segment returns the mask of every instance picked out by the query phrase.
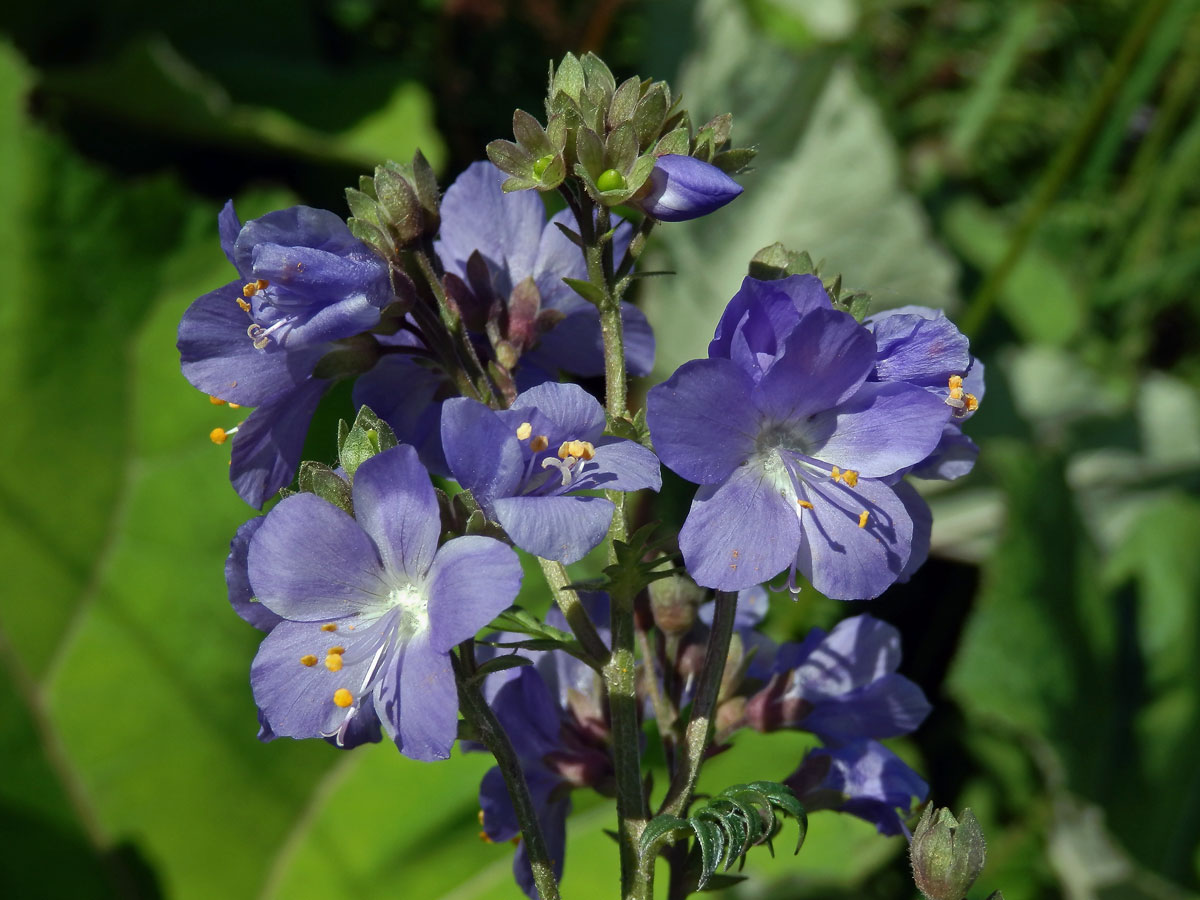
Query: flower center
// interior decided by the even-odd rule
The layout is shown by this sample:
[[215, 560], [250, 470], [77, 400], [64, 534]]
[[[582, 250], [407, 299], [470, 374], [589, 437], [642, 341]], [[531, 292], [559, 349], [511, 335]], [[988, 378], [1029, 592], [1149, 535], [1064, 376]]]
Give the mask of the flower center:
[[962, 376], [956, 375], [951, 375], [948, 380], [948, 395], [945, 402], [955, 410], [953, 414], [956, 418], [960, 418], [974, 411], [978, 408], [978, 400], [973, 394], [964, 392]]

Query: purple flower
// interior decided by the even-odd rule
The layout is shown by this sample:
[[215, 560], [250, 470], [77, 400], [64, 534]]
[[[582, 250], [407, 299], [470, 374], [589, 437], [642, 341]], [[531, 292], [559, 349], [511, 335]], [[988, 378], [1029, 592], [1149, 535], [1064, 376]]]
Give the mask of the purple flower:
[[350, 233], [345, 223], [331, 212], [301, 206], [280, 210], [241, 225], [230, 201], [218, 216], [222, 249], [237, 270], [239, 278], [191, 303], [180, 324], [177, 338], [184, 375], [195, 387], [222, 400], [257, 409], [234, 431], [230, 478], [240, 497], [259, 508], [271, 494], [290, 481], [298, 463], [309, 421], [330, 380], [313, 376], [318, 361], [335, 346], [333, 342], [365, 332], [379, 322], [381, 308], [391, 300], [386, 265]]
[[796, 771], [783, 782], [794, 790], [807, 811], [831, 809], [847, 813], [872, 823], [884, 835], [909, 835], [904, 823], [914, 802], [921, 803], [928, 794], [928, 786], [921, 777], [891, 751], [877, 741], [866, 740], [831, 748], [814, 749], [807, 754]]
[[661, 487], [661, 474], [655, 454], [633, 441], [603, 436], [605, 413], [599, 403], [576, 384], [545, 383], [520, 394], [508, 410], [495, 411], [472, 399], [454, 398], [445, 402], [442, 419], [442, 440], [449, 467], [461, 485], [469, 490], [490, 519], [499, 523], [518, 547], [543, 558], [569, 563], [577, 561], [603, 540], [610, 523], [614, 507], [607, 499], [582, 493], [597, 490], [629, 491]]
[[871, 379], [886, 382], [903, 382], [923, 387], [943, 399], [952, 409], [952, 416], [944, 428], [942, 439], [931, 455], [912, 469], [910, 473], [920, 478], [952, 480], [970, 472], [978, 454], [978, 447], [962, 433], [962, 424], [973, 415], [984, 395], [984, 365], [970, 355], [968, 340], [941, 311], [919, 306], [904, 306], [871, 316], [864, 323], [875, 335], [877, 346], [876, 367]]
[[761, 583], [785, 568], [801, 571], [826, 596], [841, 599], [875, 598], [906, 572], [914, 539], [913, 518], [894, 484], [906, 470], [930, 456], [952, 411], [938, 396], [909, 383], [868, 381], [877, 360], [874, 336], [849, 315], [827, 308], [828, 299], [811, 276], [794, 276], [774, 283], [747, 279], [723, 316], [707, 359], [688, 362], [648, 394], [647, 417], [656, 449], [663, 462], [683, 477], [701, 485], [679, 537], [688, 573], [702, 586], [735, 591]]
[[841, 621], [829, 634], [815, 627], [802, 644], [785, 644], [776, 649], [768, 683], [746, 703], [746, 722], [758, 731], [769, 732], [784, 728], [804, 730], [817, 735], [826, 741], [840, 743], [870, 738], [883, 738], [912, 733], [932, 709], [918, 685], [896, 673], [901, 657], [899, 633], [890, 625], [865, 614]]
[[446, 759], [456, 735], [458, 702], [449, 656], [451, 647], [469, 638], [512, 602], [520, 586], [521, 568], [514, 552], [499, 541], [479, 536], [457, 537], [438, 547], [441, 524], [433, 488], [412, 447], [401, 445], [365, 461], [356, 471], [353, 487], [355, 519], [313, 494], [292, 495], [273, 508], [250, 541], [248, 564], [250, 583], [259, 602], [283, 619], [263, 641], [250, 673], [255, 700], [275, 737], [335, 737], [338, 745], [351, 744], [355, 729], [375, 715], [404, 755], [423, 760]]
[[[603, 346], [597, 309], [562, 281], [563, 277], [587, 281], [586, 263], [582, 251], [564, 235], [558, 226], [578, 228], [570, 210], [564, 210], [547, 221], [541, 198], [534, 191], [502, 192], [501, 185], [507, 176], [489, 162], [477, 162], [468, 167], [446, 191], [441, 208], [442, 222], [436, 249], [447, 273], [469, 282], [468, 263], [476, 251], [486, 263], [494, 295], [506, 302], [516, 287], [527, 278], [533, 279], [540, 295], [542, 310], [555, 310], [564, 317], [538, 340], [537, 347], [522, 358], [523, 365], [532, 365], [551, 374], [557, 369], [579, 375], [594, 376], [604, 373]], [[622, 303], [626, 361], [632, 375], [648, 375], [654, 365], [654, 338], [644, 314], [630, 303]], [[621, 223], [614, 234], [614, 257], [620, 261], [630, 241], [630, 225]]]
[[667, 154], [657, 158], [647, 184], [647, 193], [637, 198], [635, 204], [650, 217], [665, 222], [680, 222], [704, 216], [726, 205], [743, 192], [743, 187], [717, 167], [698, 159], [686, 155]]

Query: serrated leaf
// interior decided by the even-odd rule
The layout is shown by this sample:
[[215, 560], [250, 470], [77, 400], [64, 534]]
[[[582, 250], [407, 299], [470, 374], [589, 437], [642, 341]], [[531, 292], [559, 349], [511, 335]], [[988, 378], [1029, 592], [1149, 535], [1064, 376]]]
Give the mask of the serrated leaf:
[[721, 860], [721, 850], [724, 840], [722, 832], [716, 823], [693, 816], [688, 821], [696, 839], [696, 845], [699, 850], [701, 865], [700, 875], [698, 879], [698, 887], [702, 887], [715, 872]]
[[645, 827], [640, 840], [639, 851], [643, 858], [648, 854], [656, 851], [662, 844], [670, 842], [690, 832], [690, 826], [687, 820], [673, 816], [659, 815], [650, 820]]

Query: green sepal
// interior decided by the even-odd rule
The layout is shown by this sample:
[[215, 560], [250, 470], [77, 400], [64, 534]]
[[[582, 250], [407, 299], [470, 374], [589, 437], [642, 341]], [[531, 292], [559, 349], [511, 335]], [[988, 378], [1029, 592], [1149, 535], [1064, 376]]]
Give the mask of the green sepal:
[[631, 77], [622, 83], [614, 92], [608, 108], [607, 123], [609, 129], [615, 129], [621, 126], [632, 122], [641, 96], [641, 80], [636, 77]]
[[643, 526], [629, 536], [628, 541], [614, 540], [613, 547], [614, 562], [605, 567], [600, 578], [570, 585], [574, 590], [605, 591], [612, 596], [632, 598], [651, 583], [674, 574], [676, 570], [671, 564], [675, 557], [666, 554], [666, 549], [672, 542], [672, 538], [662, 528], [661, 523], [653, 522]]
[[653, 153], [656, 157], [669, 154], [678, 155], [689, 155], [689, 138], [686, 129], [674, 129], [661, 137], [655, 146]]
[[353, 516], [353, 503], [351, 487], [346, 480], [336, 474], [332, 467], [316, 461], [306, 460], [300, 464], [298, 479], [299, 491], [314, 494], [341, 509], [349, 515]]
[[584, 69], [578, 58], [571, 53], [567, 53], [559, 64], [556, 72], [551, 62], [549, 97], [553, 98], [560, 93], [565, 95], [577, 103], [580, 99], [585, 85], [585, 74]]
[[748, 269], [749, 276], [761, 280], [777, 280], [798, 274], [813, 274], [815, 270], [810, 255], [805, 251], [791, 251], [781, 243], [777, 242], [758, 251], [751, 260]]
[[670, 102], [666, 85], [661, 81], [650, 86], [638, 103], [632, 122], [641, 151], [647, 149], [658, 140]]
[[625, 416], [617, 417], [609, 417], [607, 425], [607, 433], [613, 436], [635, 441], [653, 451], [653, 446], [646, 418], [645, 408], [641, 407], [634, 415], [632, 420]]
[[735, 175], [747, 171], [758, 152], [756, 147], [747, 147], [743, 148], [735, 148], [716, 153], [710, 161], [713, 165], [729, 175]]
[[363, 461], [396, 446], [399, 442], [391, 428], [367, 407], [363, 406], [359, 411], [354, 423], [339, 441], [339, 463], [351, 479]]

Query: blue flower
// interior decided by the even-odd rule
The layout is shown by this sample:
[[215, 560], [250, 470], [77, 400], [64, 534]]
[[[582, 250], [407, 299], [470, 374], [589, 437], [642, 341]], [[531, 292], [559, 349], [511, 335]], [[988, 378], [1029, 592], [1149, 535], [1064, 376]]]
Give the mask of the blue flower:
[[829, 308], [827, 296], [812, 276], [797, 276], [772, 283], [747, 279], [726, 310], [710, 348], [710, 359], [689, 361], [647, 395], [647, 421], [662, 463], [700, 486], [679, 537], [687, 571], [703, 586], [736, 591], [765, 581], [786, 568], [801, 572], [826, 596], [841, 599], [874, 598], [903, 575], [913, 554], [914, 520], [895, 482], [911, 467], [930, 457], [952, 412], [939, 396], [905, 382], [869, 381], [876, 362], [875, 337], [849, 315]]
[[517, 546], [540, 557], [567, 563], [576, 562], [603, 540], [612, 518], [613, 506], [607, 499], [582, 492], [600, 490], [630, 491], [661, 486], [661, 474], [655, 454], [633, 441], [603, 436], [605, 414], [599, 403], [578, 385], [548, 382], [521, 393], [508, 410], [495, 411], [472, 399], [454, 398], [445, 402], [442, 419], [442, 440], [448, 464], [458, 482], [471, 493], [490, 519], [499, 523]]
[[457, 537], [438, 547], [441, 524], [433, 488], [412, 447], [401, 445], [365, 461], [356, 471], [353, 487], [355, 519], [312, 493], [289, 496], [270, 511], [249, 542], [248, 577], [257, 600], [281, 619], [263, 641], [250, 672], [255, 699], [273, 737], [333, 737], [340, 746], [354, 743], [356, 731], [374, 715], [403, 754], [419, 760], [446, 759], [456, 735], [458, 702], [449, 656], [451, 648], [474, 635], [513, 601], [520, 586], [521, 569], [515, 553], [499, 541], [479, 536]]
[[808, 812], [831, 809], [847, 813], [872, 823], [884, 835], [909, 835], [904, 822], [913, 804], [923, 802], [928, 793], [928, 786], [922, 778], [890, 750], [877, 741], [864, 740], [830, 748], [818, 748], [809, 752], [795, 772], [783, 782], [792, 788]]
[[896, 672], [901, 659], [900, 636], [893, 626], [865, 614], [840, 621], [829, 634], [815, 627], [801, 644], [782, 644], [773, 655], [768, 683], [746, 702], [746, 723], [760, 732], [769, 732], [784, 728], [804, 730], [834, 743], [899, 736], [913, 732], [932, 709], [919, 686]]
[[290, 481], [298, 463], [310, 419], [331, 380], [313, 377], [316, 365], [340, 340], [364, 333], [379, 322], [380, 310], [392, 299], [386, 265], [350, 233], [345, 223], [331, 212], [301, 206], [280, 210], [241, 225], [230, 201], [218, 216], [222, 249], [239, 274], [237, 279], [193, 302], [183, 316], [177, 335], [183, 373], [194, 386], [220, 400], [257, 409], [234, 431], [230, 478], [240, 497], [259, 508], [271, 494]]
[[646, 187], [632, 202], [650, 217], [665, 222], [680, 222], [704, 216], [726, 205], [742, 193], [744, 188], [719, 168], [701, 160], [685, 155], [667, 154], [657, 158]]

